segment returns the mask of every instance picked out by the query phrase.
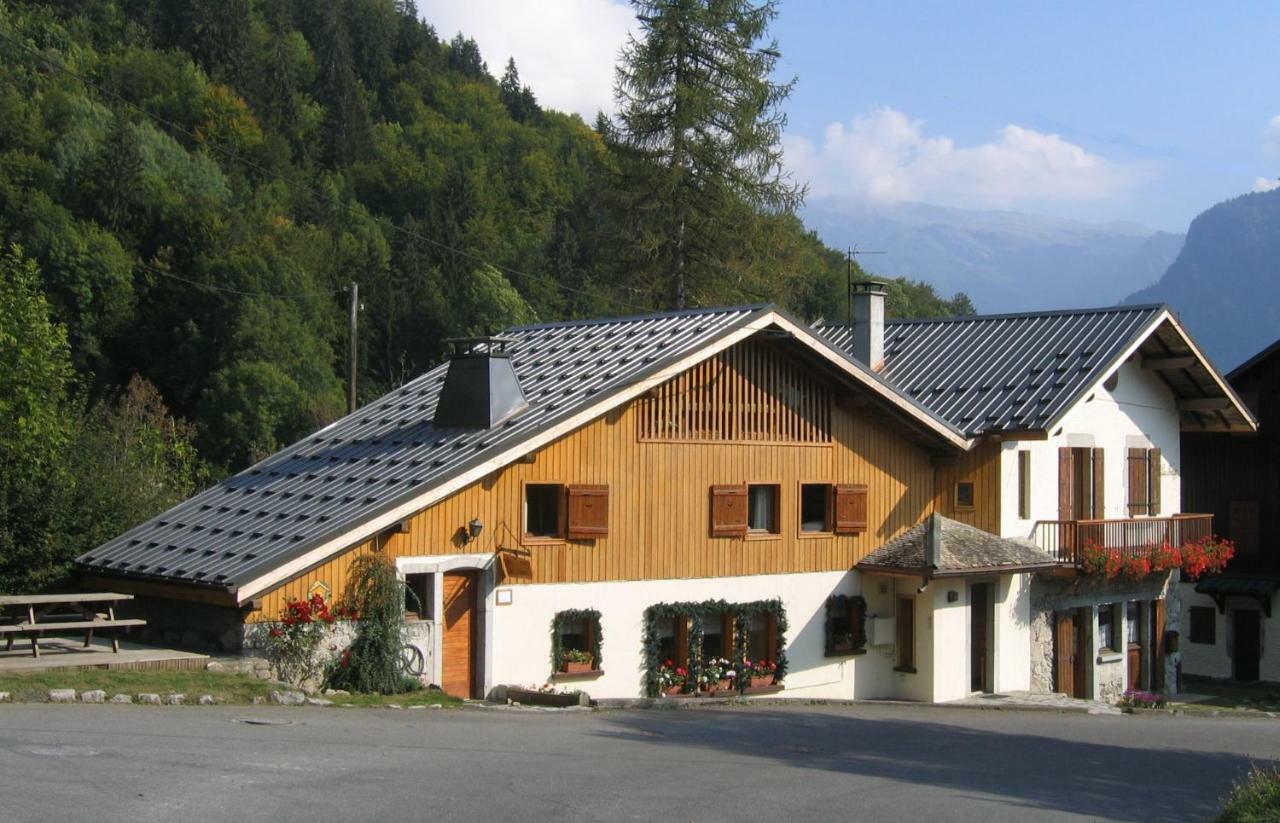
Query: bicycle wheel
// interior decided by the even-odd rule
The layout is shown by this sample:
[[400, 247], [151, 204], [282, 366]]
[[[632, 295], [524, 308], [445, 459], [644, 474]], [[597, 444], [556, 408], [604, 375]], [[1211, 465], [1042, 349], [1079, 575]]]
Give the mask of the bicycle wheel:
[[417, 677], [423, 674], [425, 667], [425, 658], [423, 652], [417, 647], [407, 643], [401, 650], [400, 660], [402, 669], [405, 674], [413, 677]]

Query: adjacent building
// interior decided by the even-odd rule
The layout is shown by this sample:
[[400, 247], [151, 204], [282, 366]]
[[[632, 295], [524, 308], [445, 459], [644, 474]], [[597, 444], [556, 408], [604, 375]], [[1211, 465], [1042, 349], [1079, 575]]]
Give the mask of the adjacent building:
[[[250, 647], [291, 598], [341, 595], [353, 557], [378, 551], [393, 559], [408, 583], [414, 632], [433, 680], [452, 693], [479, 698], [502, 686], [559, 682], [605, 698], [728, 687], [719, 659], [731, 660], [740, 685], [742, 657], [762, 663], [751, 692], [797, 697], [951, 700], [975, 691], [1052, 690], [1105, 698], [1132, 684], [1166, 685], [1178, 656], [1163, 640], [1178, 618], [1167, 574], [1124, 585], [1080, 575], [1080, 551], [1092, 540], [1143, 550], [1156, 537], [1178, 540], [1209, 528], [1208, 518], [1182, 516], [1180, 432], [1211, 423], [1227, 431], [1252, 432], [1254, 419], [1164, 306], [885, 323], [880, 287], [860, 287], [853, 326], [807, 325], [768, 305], [519, 327], [498, 337], [459, 341], [448, 363], [78, 559], [86, 585], [130, 591], [152, 626], [186, 642], [230, 648]], [[565, 650], [590, 659], [564, 672]], [[690, 673], [690, 683], [671, 685], [676, 669]]]

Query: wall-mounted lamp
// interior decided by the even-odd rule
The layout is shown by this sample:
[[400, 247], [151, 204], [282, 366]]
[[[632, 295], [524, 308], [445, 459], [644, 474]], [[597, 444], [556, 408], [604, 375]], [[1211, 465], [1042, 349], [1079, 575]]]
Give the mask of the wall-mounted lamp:
[[478, 518], [473, 518], [467, 525], [463, 531], [463, 545], [467, 544], [478, 538], [483, 531], [484, 525], [482, 521]]

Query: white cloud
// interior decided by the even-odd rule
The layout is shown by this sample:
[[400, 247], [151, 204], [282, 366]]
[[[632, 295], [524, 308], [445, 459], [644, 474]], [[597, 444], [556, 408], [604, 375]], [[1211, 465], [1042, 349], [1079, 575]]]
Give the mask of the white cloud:
[[889, 107], [853, 117], [849, 123], [830, 123], [820, 146], [804, 137], [789, 137], [785, 142], [787, 164], [799, 179], [808, 182], [813, 196], [836, 195], [876, 201], [914, 200], [964, 207], [1010, 207], [1024, 201], [1099, 201], [1122, 195], [1153, 175], [1151, 169], [1114, 163], [1058, 136], [1011, 124], [1004, 127], [992, 141], [971, 146], [959, 146], [949, 137], [927, 135], [923, 123]]
[[554, 0], [545, 3], [526, 0], [420, 0], [420, 15], [435, 27], [440, 38], [449, 40], [458, 32], [475, 39], [492, 75], [500, 77], [509, 57], [514, 57], [523, 83], [529, 85], [543, 106], [581, 114], [590, 123], [599, 109], [612, 113], [614, 68], [617, 56], [635, 19], [630, 6], [621, 0]]
[[1252, 191], [1257, 192], [1265, 192], [1280, 188], [1280, 180], [1260, 176], [1255, 178]]

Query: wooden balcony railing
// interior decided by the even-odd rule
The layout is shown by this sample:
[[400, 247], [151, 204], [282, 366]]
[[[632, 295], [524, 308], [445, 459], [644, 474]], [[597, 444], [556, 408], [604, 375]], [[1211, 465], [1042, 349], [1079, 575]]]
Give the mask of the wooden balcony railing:
[[1177, 514], [1167, 517], [1102, 520], [1059, 520], [1037, 521], [1032, 538], [1037, 545], [1062, 563], [1080, 565], [1082, 561], [1082, 549], [1089, 544], [1110, 549], [1119, 549], [1128, 555], [1135, 556], [1154, 550], [1166, 542], [1176, 547], [1208, 537], [1212, 534], [1212, 514]]

